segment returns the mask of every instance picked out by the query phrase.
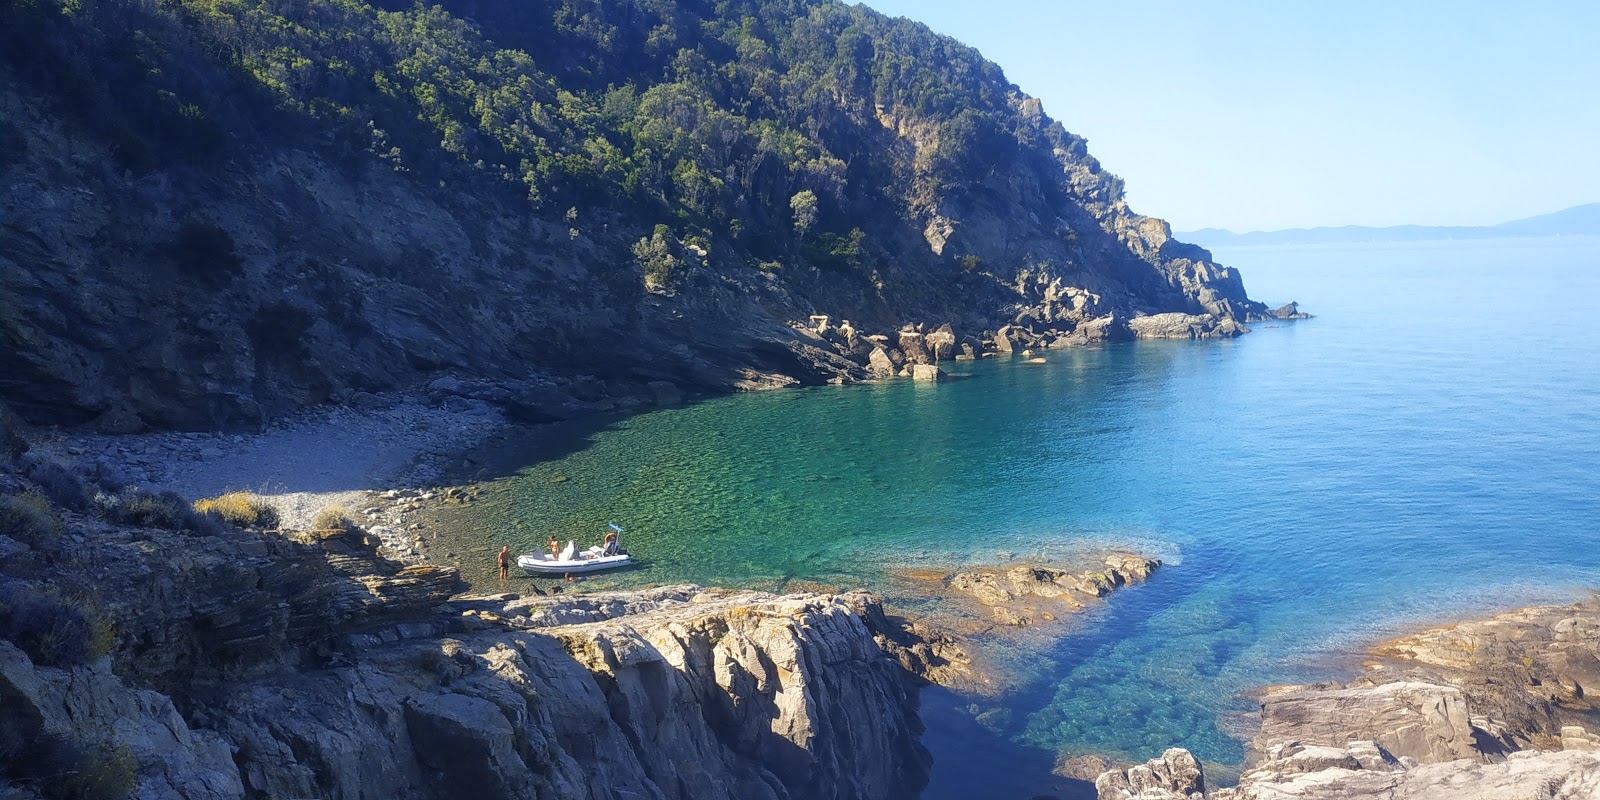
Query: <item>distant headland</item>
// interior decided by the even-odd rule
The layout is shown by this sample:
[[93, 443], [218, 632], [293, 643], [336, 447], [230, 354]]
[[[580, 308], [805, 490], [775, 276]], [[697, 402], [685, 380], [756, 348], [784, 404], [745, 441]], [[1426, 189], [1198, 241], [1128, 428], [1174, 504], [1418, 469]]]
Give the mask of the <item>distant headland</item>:
[[1218, 228], [1207, 228], [1173, 234], [1175, 238], [1207, 248], [1280, 245], [1408, 242], [1527, 237], [1578, 236], [1600, 235], [1600, 203], [1589, 203], [1550, 213], [1488, 226], [1431, 226], [1407, 225], [1384, 227], [1349, 226], [1304, 228], [1238, 233]]

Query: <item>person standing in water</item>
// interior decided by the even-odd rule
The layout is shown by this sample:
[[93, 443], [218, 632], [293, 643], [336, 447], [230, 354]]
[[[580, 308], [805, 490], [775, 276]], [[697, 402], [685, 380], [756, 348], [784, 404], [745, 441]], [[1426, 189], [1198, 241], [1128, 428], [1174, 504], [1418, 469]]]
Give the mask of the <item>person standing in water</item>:
[[499, 580], [502, 584], [508, 582], [509, 573], [510, 557], [508, 544], [502, 548], [498, 555]]

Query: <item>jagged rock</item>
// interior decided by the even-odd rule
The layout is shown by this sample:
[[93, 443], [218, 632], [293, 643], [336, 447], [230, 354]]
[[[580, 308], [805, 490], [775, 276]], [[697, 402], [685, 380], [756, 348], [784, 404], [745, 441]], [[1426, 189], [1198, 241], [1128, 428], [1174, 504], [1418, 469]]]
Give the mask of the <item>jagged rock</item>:
[[1109, 314], [1083, 322], [1073, 332], [1074, 337], [1079, 337], [1087, 343], [1124, 340], [1133, 338], [1133, 334], [1127, 322], [1121, 319], [1114, 314]]
[[911, 376], [914, 381], [923, 382], [938, 382], [946, 375], [938, 366], [931, 364], [919, 364], [912, 365], [911, 370]]
[[1210, 314], [1194, 315], [1176, 312], [1134, 317], [1127, 324], [1137, 338], [1148, 339], [1195, 339], [1237, 335], [1245, 331], [1237, 325], [1227, 324]]
[[1173, 748], [1165, 751], [1161, 757], [1123, 770], [1112, 770], [1103, 773], [1094, 781], [1099, 800], [1166, 800], [1171, 797], [1180, 800], [1202, 800], [1207, 796], [1203, 768], [1188, 750]]
[[946, 323], [924, 337], [924, 344], [936, 363], [952, 359], [956, 353], [957, 337], [951, 325]]
[[1000, 328], [995, 334], [992, 341], [994, 349], [998, 352], [1007, 353], [1022, 349], [1019, 345], [1019, 332], [1011, 324]]
[[881, 347], [875, 347], [869, 357], [868, 371], [874, 376], [881, 378], [894, 376], [898, 370], [888, 351]]
[[1268, 312], [1268, 316], [1281, 320], [1290, 320], [1311, 319], [1312, 315], [1299, 311], [1298, 302], [1290, 302], [1290, 303], [1272, 310]]
[[933, 359], [926, 346], [923, 334], [915, 331], [901, 331], [898, 337], [898, 345], [903, 354], [907, 364], [927, 364], [932, 363]]
[[[1529, 608], [1416, 633], [1381, 644], [1372, 651], [1380, 659], [1355, 683], [1286, 687], [1269, 691], [1261, 700], [1261, 730], [1252, 743], [1256, 764], [1242, 774], [1237, 788], [1212, 791], [1211, 800], [1333, 800], [1366, 796], [1406, 800], [1586, 800], [1600, 795], [1600, 740], [1583, 726], [1597, 708], [1589, 691], [1600, 674], [1600, 598], [1569, 606]], [[1124, 792], [1102, 796], [1126, 800]], [[1131, 795], [1142, 800], [1166, 795]]]
[[[1355, 798], [1384, 798], [1388, 800], [1583, 800], [1600, 796], [1600, 755], [1584, 752], [1519, 752], [1493, 763], [1462, 760], [1420, 765], [1382, 756], [1381, 748], [1371, 742], [1352, 742], [1343, 748], [1320, 747], [1292, 750], [1281, 756], [1274, 756], [1243, 773], [1236, 787], [1209, 790], [1208, 800], [1351, 800]], [[1132, 774], [1136, 769], [1104, 772], [1096, 782], [1099, 800], [1188, 800], [1202, 795], [1184, 794], [1159, 780], [1135, 784]], [[1185, 750], [1170, 750], [1160, 759], [1149, 762], [1152, 777], [1159, 762], [1190, 755]]]
[[31, 739], [47, 734], [64, 735], [79, 741], [108, 741], [123, 748], [140, 766], [136, 796], [156, 800], [210, 800], [243, 797], [243, 787], [225, 741], [213, 732], [192, 730], [167, 697], [153, 691], [128, 687], [113, 673], [108, 659], [69, 669], [36, 668], [27, 655], [8, 642], [0, 641], [0, 723], [15, 735]]

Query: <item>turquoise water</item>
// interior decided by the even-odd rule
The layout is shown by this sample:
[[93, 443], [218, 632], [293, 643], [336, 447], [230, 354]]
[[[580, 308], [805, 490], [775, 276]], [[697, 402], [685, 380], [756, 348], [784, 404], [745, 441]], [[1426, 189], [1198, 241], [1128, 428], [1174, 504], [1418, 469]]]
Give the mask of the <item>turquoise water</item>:
[[[1338, 674], [1338, 658], [1372, 637], [1425, 622], [1530, 602], [1568, 599], [1600, 583], [1596, 509], [1600, 475], [1600, 239], [1425, 244], [1381, 249], [1260, 249], [1220, 252], [1219, 260], [1241, 267], [1253, 297], [1301, 301], [1318, 319], [1267, 326], [1234, 341], [1133, 343], [1050, 353], [1044, 366], [994, 360], [953, 366], [970, 377], [934, 386], [905, 381], [738, 396], [606, 422], [553, 427], [508, 454], [510, 469], [460, 523], [531, 550], [548, 535], [595, 541], [605, 521], [620, 521], [643, 567], [595, 585], [692, 581], [780, 588], [797, 581], [871, 585], [888, 567], [992, 560], [1002, 553], [1057, 559], [1106, 545], [1133, 546], [1174, 562], [1147, 585], [1118, 594], [1082, 629], [1040, 656], [1052, 666], [1046, 678], [1002, 701], [1014, 713], [985, 746], [1118, 753], [1144, 758], [1179, 744], [1212, 761], [1238, 762], [1242, 746], [1230, 735], [1254, 685]], [[938, 760], [931, 796], [956, 796], [1008, 770], [962, 758], [964, 734], [932, 713], [929, 740]]]

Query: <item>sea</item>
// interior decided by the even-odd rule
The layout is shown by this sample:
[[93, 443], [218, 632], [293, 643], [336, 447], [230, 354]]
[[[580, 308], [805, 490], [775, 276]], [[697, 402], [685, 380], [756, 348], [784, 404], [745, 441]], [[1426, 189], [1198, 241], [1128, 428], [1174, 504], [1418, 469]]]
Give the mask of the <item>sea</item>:
[[[1044, 365], [1007, 357], [946, 365], [952, 379], [935, 385], [902, 380], [727, 396], [641, 414], [557, 424], [501, 448], [491, 460], [481, 499], [444, 520], [462, 544], [535, 550], [550, 536], [598, 543], [607, 523], [618, 523], [639, 567], [586, 584], [586, 589], [686, 582], [767, 589], [879, 585], [896, 569], [1076, 559], [1109, 548], [1136, 549], [1166, 562], [1147, 583], [1119, 591], [1058, 637], [1038, 646], [1033, 676], [1002, 696], [968, 697], [937, 688], [924, 691], [925, 740], [936, 760], [927, 798], [1093, 796], [1086, 783], [1047, 777], [1055, 759], [1086, 753], [1141, 760], [1182, 745], [1222, 774], [1242, 761], [1255, 693], [1261, 686], [1349, 676], [1369, 643], [1419, 627], [1534, 603], [1571, 602], [1600, 587], [1600, 237], [1221, 250], [1216, 260], [1240, 268], [1251, 296], [1275, 305], [1294, 299], [1315, 319], [1251, 324], [1252, 333], [1232, 340], [1130, 342], [1046, 352]], [[469, 578], [489, 579], [488, 557], [468, 568]]]

